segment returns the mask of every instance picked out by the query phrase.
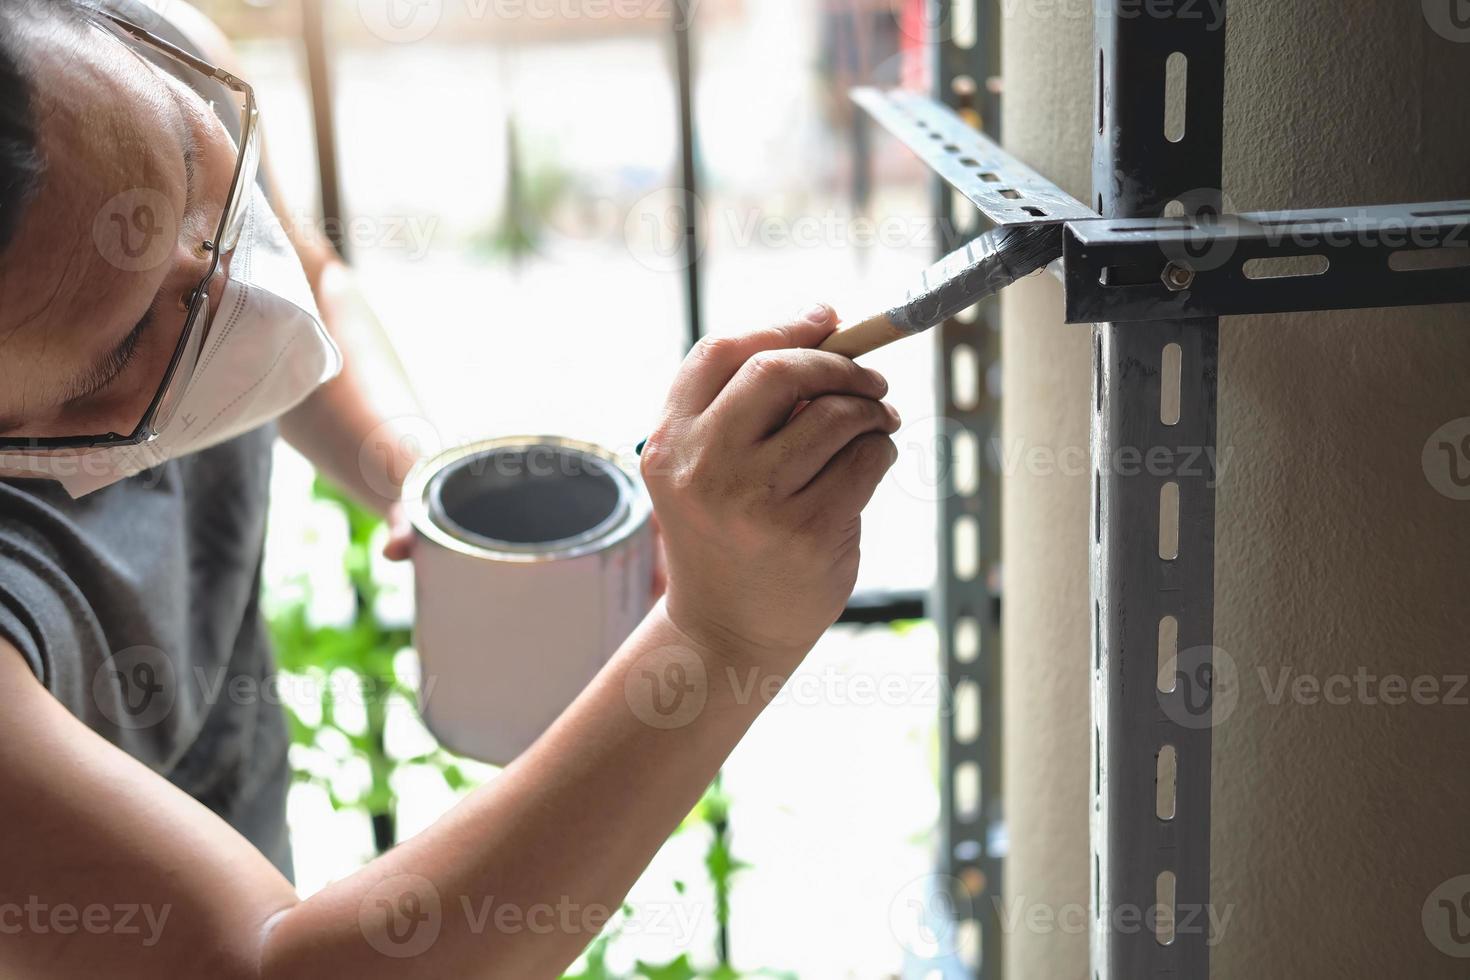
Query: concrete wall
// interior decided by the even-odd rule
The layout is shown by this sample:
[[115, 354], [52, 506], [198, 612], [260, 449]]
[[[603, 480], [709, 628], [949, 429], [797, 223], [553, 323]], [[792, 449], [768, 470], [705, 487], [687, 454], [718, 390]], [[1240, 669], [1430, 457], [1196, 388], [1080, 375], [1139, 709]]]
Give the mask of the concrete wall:
[[[1470, 670], [1470, 503], [1438, 492], [1421, 459], [1431, 433], [1470, 414], [1470, 308], [1443, 308], [1227, 319], [1221, 338], [1216, 641], [1237, 667], [1240, 698], [1215, 731], [1212, 891], [1218, 914], [1230, 917], [1212, 957], [1214, 978], [1465, 977], [1470, 945], [1457, 943], [1437, 902], [1420, 918], [1432, 891], [1470, 866], [1470, 688], [1445, 697]], [[1042, 906], [1057, 913], [1088, 902], [1088, 484], [1085, 467], [1049, 466], [1052, 452], [1065, 464], [1088, 441], [1089, 330], [1061, 325], [1060, 286], [1047, 277], [1028, 280], [1005, 296], [1004, 445], [1015, 463], [1006, 500], [1006, 803], [1012, 843], [1006, 897], [1012, 909]], [[1435, 33], [1415, 0], [1235, 0], [1231, 7], [1224, 190], [1239, 211], [1470, 197], [1470, 31], [1456, 41]], [[1089, 3], [1006, 3], [1006, 143], [1082, 200], [1089, 200], [1094, 60]], [[1070, 929], [1033, 930], [1021, 925], [1008, 936], [1006, 963], [1011, 980], [1082, 980], [1089, 975], [1086, 937]], [[1438, 704], [1383, 704], [1381, 678], [1435, 678]], [[1311, 703], [1310, 685], [1337, 677], [1352, 683], [1347, 704]]]

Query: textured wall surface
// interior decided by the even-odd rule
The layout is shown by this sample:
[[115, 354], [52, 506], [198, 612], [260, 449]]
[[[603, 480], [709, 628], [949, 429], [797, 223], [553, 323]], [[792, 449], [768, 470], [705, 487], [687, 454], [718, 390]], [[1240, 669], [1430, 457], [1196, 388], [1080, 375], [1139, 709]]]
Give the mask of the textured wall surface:
[[[1061, 285], [1049, 275], [1025, 280], [1003, 293], [1003, 416], [1001, 446], [1007, 461], [1004, 512], [1004, 646], [1005, 804], [1011, 844], [1006, 873], [1006, 911], [1015, 923], [1006, 936], [1006, 976], [1023, 980], [1082, 980], [1089, 977], [1087, 934], [1090, 787], [1089, 516], [1090, 328], [1063, 324]], [[1022, 3], [1004, 24], [1005, 140], [1010, 149], [1082, 201], [1090, 197], [1093, 37], [1091, 19], [1036, 16]], [[1060, 919], [1057, 928], [1026, 926]]]
[[[1445, 424], [1470, 415], [1470, 308], [1441, 308], [1228, 319], [1222, 327], [1216, 641], [1234, 664], [1238, 700], [1216, 727], [1212, 889], [1218, 915], [1229, 916], [1212, 959], [1215, 978], [1449, 978], [1470, 973], [1470, 938], [1470, 914], [1460, 918], [1461, 944], [1437, 898], [1463, 894], [1455, 884], [1424, 906], [1441, 884], [1470, 870], [1470, 691], [1458, 686], [1470, 669], [1470, 503], [1440, 494], [1422, 462], [1427, 441]], [[1292, 1], [1237, 0], [1231, 5], [1225, 190], [1238, 210], [1470, 197], [1470, 31], [1441, 37], [1414, 0]], [[1087, 445], [1088, 328], [1061, 326], [1058, 283], [1030, 279], [1005, 299], [1005, 445], [1013, 465], [1006, 505], [1007, 808], [1012, 841], [1006, 899], [1059, 911], [1088, 901], [1087, 480], [1065, 465], [1060, 475], [1019, 457], [1017, 448]], [[1094, 62], [1088, 4], [1007, 4], [1005, 140], [1012, 150], [1086, 201]], [[1088, 975], [1086, 939], [1064, 928], [1037, 931], [1022, 925], [1008, 936], [1008, 976], [1022, 980], [1081, 980]], [[1335, 704], [1313, 691], [1326, 684]]]

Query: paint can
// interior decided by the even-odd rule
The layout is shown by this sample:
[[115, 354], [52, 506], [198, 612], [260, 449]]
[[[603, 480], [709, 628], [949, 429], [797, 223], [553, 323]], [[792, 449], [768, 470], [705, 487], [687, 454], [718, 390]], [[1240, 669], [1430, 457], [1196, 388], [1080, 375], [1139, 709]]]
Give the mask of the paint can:
[[416, 610], [415, 641], [424, 672], [419, 707], [428, 729], [451, 751], [500, 765], [507, 764], [539, 737], [591, 680], [651, 608], [655, 553], [651, 503], [641, 482], [609, 452], [594, 445], [558, 437], [508, 437], [455, 448], [418, 464], [405, 483], [404, 501], [416, 533], [414, 553]]

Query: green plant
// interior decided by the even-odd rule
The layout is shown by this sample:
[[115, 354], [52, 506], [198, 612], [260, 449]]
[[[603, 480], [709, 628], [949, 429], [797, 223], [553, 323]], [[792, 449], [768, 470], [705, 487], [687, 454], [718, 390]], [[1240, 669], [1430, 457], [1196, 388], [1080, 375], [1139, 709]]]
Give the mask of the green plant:
[[[401, 766], [427, 766], [438, 771], [453, 791], [468, 785], [458, 758], [439, 748], [410, 758], [392, 758], [385, 745], [388, 710], [394, 699], [414, 700], [415, 692], [399, 678], [394, 665], [399, 654], [412, 643], [409, 629], [383, 626], [375, 610], [381, 587], [372, 574], [373, 550], [381, 519], [319, 479], [314, 486], [314, 497], [337, 505], [348, 523], [349, 541], [342, 569], [355, 596], [352, 620], [344, 625], [315, 625], [309, 621], [308, 606], [315, 583], [302, 581], [299, 598], [270, 617], [280, 670], [309, 679], [311, 688], [322, 693], [316, 718], [287, 705], [292, 744], [304, 750], [293, 753], [294, 779], [321, 787], [328, 795], [334, 810], [361, 810], [371, 821], [376, 851], [383, 853], [396, 843], [396, 798], [391, 779]], [[338, 714], [336, 677], [344, 670], [354, 679], [366, 719], [362, 728], [345, 725]], [[354, 796], [342, 796], [335, 777], [354, 759], [364, 762], [370, 777], [366, 788]]]
[[[323, 788], [335, 810], [359, 810], [371, 820], [376, 851], [382, 853], [397, 843], [395, 773], [404, 766], [426, 766], [439, 773], [451, 790], [459, 791], [473, 784], [461, 759], [439, 747], [411, 757], [396, 757], [389, 751], [386, 738], [389, 707], [396, 699], [413, 702], [417, 694], [399, 675], [396, 662], [413, 641], [409, 629], [384, 624], [377, 610], [382, 587], [374, 575], [374, 554], [382, 539], [382, 520], [318, 478], [312, 492], [316, 500], [338, 508], [348, 527], [348, 540], [340, 571], [353, 592], [353, 611], [346, 623], [322, 626], [311, 622], [309, 607], [312, 594], [323, 585], [300, 573], [290, 599], [271, 603], [270, 623], [281, 672], [309, 680], [309, 688], [322, 692], [318, 711], [304, 711], [287, 704], [295, 780]], [[568, 974], [563, 980], [737, 980], [742, 977], [796, 978], [791, 974], [762, 971], [742, 974], [729, 963], [730, 897], [733, 879], [746, 865], [731, 854], [730, 803], [718, 775], [699, 803], [674, 833], [704, 829], [710, 836], [703, 864], [714, 894], [718, 939], [708, 966], [695, 966], [696, 958], [686, 953], [666, 963], [637, 962], [632, 973], [616, 972], [608, 962], [621, 934], [618, 918], [587, 949], [578, 972]], [[339, 714], [334, 676], [350, 675], [364, 706], [362, 725], [348, 724]], [[339, 775], [353, 763], [364, 764], [370, 776], [363, 791], [345, 796], [338, 790]]]

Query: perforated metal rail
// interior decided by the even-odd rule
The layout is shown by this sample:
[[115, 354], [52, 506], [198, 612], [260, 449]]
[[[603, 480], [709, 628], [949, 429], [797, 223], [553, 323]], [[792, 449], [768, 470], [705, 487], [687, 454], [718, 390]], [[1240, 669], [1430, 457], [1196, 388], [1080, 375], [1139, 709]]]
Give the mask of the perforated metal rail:
[[[929, 0], [929, 21], [947, 28], [968, 20], [980, 42], [967, 46], [958, 28], [935, 39], [936, 97], [858, 89], [855, 100], [976, 207], [988, 226], [960, 232], [953, 193], [936, 193], [934, 215], [950, 233], [946, 250], [974, 241], [1000, 255], [1041, 244], [1040, 259], [995, 266], [996, 275], [976, 278], [989, 294], [1060, 256], [1068, 321], [1094, 324], [1092, 583], [1093, 767], [1091, 948], [1093, 980], [1207, 980], [1209, 975], [1210, 773], [1215, 684], [1213, 654], [1216, 429], [1220, 315], [1470, 302], [1470, 201], [1229, 215], [1222, 185], [1226, 13], [1224, 0], [1212, 2], [1209, 18], [1194, 4], [1098, 5], [1093, 211], [999, 146], [998, 98], [987, 82], [999, 69], [1000, 0]], [[1000, 800], [999, 615], [987, 584], [999, 567], [999, 474], [985, 464], [967, 490], [950, 477], [941, 497], [940, 558], [934, 613], [950, 683], [978, 685], [986, 719], [978, 741], [966, 742], [951, 726], [943, 741], [944, 869], [962, 883], [961, 919], [983, 936], [973, 975], [999, 980], [1003, 937], [995, 916], [1004, 852]], [[996, 303], [989, 296], [969, 313], [940, 325], [936, 379], [938, 411], [962, 438], [988, 439], [996, 429], [1000, 401], [984, 381], [999, 361]], [[984, 134], [943, 103], [962, 107], [961, 92], [977, 93]], [[977, 384], [956, 375], [960, 353], [979, 376], [979, 399], [961, 404], [955, 390]], [[958, 573], [961, 532], [976, 537], [978, 557]], [[952, 474], [953, 439], [940, 445], [940, 473]], [[1150, 466], [1119, 465], [1129, 459], [1152, 459]]]

